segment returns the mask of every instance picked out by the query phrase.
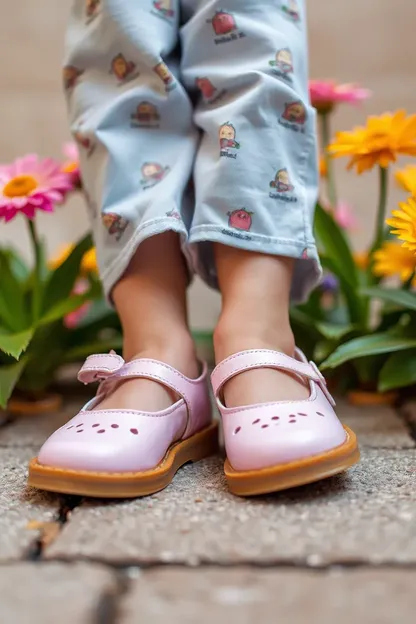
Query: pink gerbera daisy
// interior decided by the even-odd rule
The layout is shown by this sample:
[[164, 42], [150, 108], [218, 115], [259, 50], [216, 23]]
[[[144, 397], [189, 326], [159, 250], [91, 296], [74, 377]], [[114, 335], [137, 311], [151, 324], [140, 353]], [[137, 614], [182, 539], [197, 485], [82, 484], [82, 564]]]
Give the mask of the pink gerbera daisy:
[[[66, 315], [63, 322], [65, 327], [69, 329], [75, 328], [79, 323], [87, 314], [91, 306], [91, 301], [87, 301], [80, 306], [80, 307]], [[74, 295], [81, 295], [87, 292], [89, 285], [88, 281], [83, 279], [79, 279], [76, 283], [72, 293]]]
[[344, 102], [349, 103], [358, 103], [363, 101], [370, 97], [371, 93], [369, 90], [360, 87], [354, 83], [338, 84], [334, 81], [309, 80], [309, 92], [312, 105], [321, 113], [330, 112], [336, 103]]
[[33, 219], [37, 210], [52, 212], [55, 205], [62, 202], [66, 193], [72, 189], [73, 185], [70, 176], [62, 171], [60, 164], [52, 159], [39, 159], [37, 155], [30, 154], [13, 162], [9, 165], [0, 165], [0, 218], [7, 222], [11, 220], [19, 213], [25, 214], [29, 219]]

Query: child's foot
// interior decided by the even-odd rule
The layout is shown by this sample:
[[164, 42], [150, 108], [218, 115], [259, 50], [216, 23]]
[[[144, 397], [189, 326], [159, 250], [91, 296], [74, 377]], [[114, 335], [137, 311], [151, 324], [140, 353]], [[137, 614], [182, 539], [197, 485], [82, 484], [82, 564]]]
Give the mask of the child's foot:
[[[212, 422], [211, 406], [207, 383], [207, 368], [205, 364], [197, 378], [189, 378], [175, 368], [155, 358], [140, 358], [126, 362], [114, 353], [89, 356], [77, 377], [85, 384], [101, 380], [97, 396], [86, 404], [77, 415], [48, 438], [38, 454], [30, 463], [29, 484], [42, 489], [72, 494], [123, 498], [151, 494], [167, 486], [181, 466], [190, 461], [197, 461], [215, 452], [218, 444], [217, 424]], [[169, 404], [164, 409], [148, 410], [164, 402]], [[146, 386], [138, 382], [148, 380], [156, 380]], [[166, 397], [158, 391], [166, 389]], [[118, 399], [113, 399], [117, 391]]]
[[[97, 405], [96, 410], [140, 410], [150, 412], [154, 412], [165, 409], [173, 404], [178, 399], [174, 392], [162, 384], [151, 380], [140, 378], [124, 380], [113, 392]], [[130, 361], [142, 358], [154, 359], [162, 362], [178, 370], [189, 379], [196, 379], [200, 373], [198, 364], [192, 342], [190, 340], [187, 348], [184, 343], [180, 346], [169, 348], [168, 344], [163, 350], [158, 347], [139, 352], [129, 359]]]
[[[219, 363], [214, 370], [211, 377], [214, 394], [222, 417], [226, 452], [225, 473], [231, 492], [241, 495], [252, 495], [278, 491], [316, 481], [341, 472], [358, 461], [359, 455], [356, 438], [353, 432], [341, 424], [334, 411], [334, 402], [326, 387], [325, 381], [316, 367], [297, 350], [294, 358], [273, 350], [252, 349], [236, 353]], [[277, 371], [290, 370], [309, 387], [308, 399], [275, 400], [271, 391], [268, 397], [271, 402], [264, 401], [265, 393], [269, 391], [260, 374], [267, 367]], [[233, 379], [244, 374], [250, 387], [245, 396], [244, 407], [231, 407], [227, 401], [227, 387]], [[259, 393], [253, 389], [248, 374], [259, 371]], [[246, 397], [257, 395], [261, 398], [257, 403], [247, 404]], [[236, 386], [231, 386], [232, 392], [236, 391]]]
[[[229, 407], [234, 407], [276, 401], [303, 400], [308, 398], [310, 393], [309, 385], [301, 378], [294, 374], [270, 368], [259, 368], [241, 373], [231, 379], [226, 383], [223, 391], [225, 404]], [[255, 336], [254, 332], [249, 335], [245, 333], [243, 328], [237, 333], [235, 323], [227, 327], [220, 322], [215, 333], [215, 345], [216, 361], [220, 362], [236, 353], [251, 349], [267, 349], [284, 353], [292, 357], [294, 356], [295, 346], [293, 335], [289, 326], [285, 331], [279, 331], [274, 328], [266, 332], [264, 326]]]

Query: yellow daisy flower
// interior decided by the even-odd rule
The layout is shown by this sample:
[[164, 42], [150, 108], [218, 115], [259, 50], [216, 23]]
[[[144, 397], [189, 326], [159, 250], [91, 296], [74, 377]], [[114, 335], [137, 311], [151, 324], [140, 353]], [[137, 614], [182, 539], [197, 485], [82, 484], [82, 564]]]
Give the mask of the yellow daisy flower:
[[48, 268], [51, 270], [55, 270], [68, 258], [74, 247], [74, 244], [64, 244], [59, 247], [58, 251], [48, 262]]
[[409, 198], [407, 202], [401, 202], [399, 205], [401, 210], [396, 210], [392, 212], [393, 218], [387, 219], [386, 223], [393, 228], [392, 233], [397, 235], [399, 239], [403, 241], [403, 247], [415, 252], [416, 252], [416, 200], [413, 198]]
[[365, 127], [356, 127], [352, 132], [338, 132], [332, 144], [327, 147], [329, 151], [334, 157], [351, 156], [348, 166], [348, 170], [355, 166], [358, 174], [371, 169], [376, 165], [387, 168], [391, 162], [395, 162], [398, 154], [416, 155], [416, 114], [408, 117], [403, 109], [392, 113], [386, 113], [378, 117], [369, 117]]
[[[80, 269], [80, 273], [84, 275], [88, 273], [96, 272], [98, 271], [97, 266], [96, 253], [95, 248], [91, 248], [90, 250], [85, 253], [82, 259]], [[58, 268], [68, 257], [74, 248], [74, 244], [67, 244], [60, 247], [57, 254], [48, 261], [48, 266], [50, 270], [54, 270]]]
[[416, 165], [410, 164], [395, 173], [396, 180], [403, 189], [411, 193], [416, 196]]
[[98, 271], [97, 264], [96, 251], [95, 246], [88, 251], [84, 255], [81, 264], [81, 272], [85, 274], [86, 273], [95, 273]]
[[416, 267], [416, 255], [398, 243], [393, 241], [385, 241], [380, 249], [373, 253], [373, 258], [374, 262], [373, 267], [374, 274], [380, 277], [389, 277], [399, 275], [402, 282], [406, 282], [412, 275]]

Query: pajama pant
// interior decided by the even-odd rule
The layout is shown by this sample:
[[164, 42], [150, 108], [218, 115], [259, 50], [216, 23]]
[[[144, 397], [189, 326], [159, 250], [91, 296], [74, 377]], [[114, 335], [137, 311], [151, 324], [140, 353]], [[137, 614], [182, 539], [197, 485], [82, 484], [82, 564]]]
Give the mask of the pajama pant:
[[252, 251], [296, 258], [291, 299], [303, 301], [322, 273], [313, 236], [313, 215], [317, 192], [316, 115], [308, 100], [307, 75], [306, 18], [303, 0], [75, 0], [67, 34], [64, 79], [72, 133], [79, 147], [82, 179], [97, 250], [100, 272], [107, 295], [126, 269], [139, 244], [148, 237], [168, 231], [179, 232], [189, 267], [213, 287], [218, 286], [213, 250], [213, 242]]

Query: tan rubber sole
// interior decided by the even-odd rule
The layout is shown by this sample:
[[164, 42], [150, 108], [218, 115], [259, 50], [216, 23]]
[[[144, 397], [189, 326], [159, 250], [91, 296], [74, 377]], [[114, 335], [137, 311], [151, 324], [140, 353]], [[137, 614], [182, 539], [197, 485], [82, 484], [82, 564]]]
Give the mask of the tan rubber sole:
[[179, 468], [188, 462], [195, 462], [218, 452], [218, 424], [213, 422], [210, 426], [187, 439], [174, 444], [168, 451], [161, 463], [154, 469], [147, 471], [131, 473], [113, 473], [71, 470], [47, 466], [39, 464], [36, 458], [32, 459], [29, 465], [29, 473], [28, 484], [36, 488], [61, 493], [103, 498], [130, 498], [148, 495], [160, 491], [170, 484]]
[[344, 425], [347, 435], [347, 440], [341, 445], [327, 452], [300, 460], [263, 469], [247, 471], [235, 471], [227, 459], [224, 466], [225, 474], [230, 491], [234, 494], [242, 496], [250, 496], [275, 492], [303, 485], [324, 479], [344, 471], [360, 460], [360, 454], [356, 437], [352, 430]]

